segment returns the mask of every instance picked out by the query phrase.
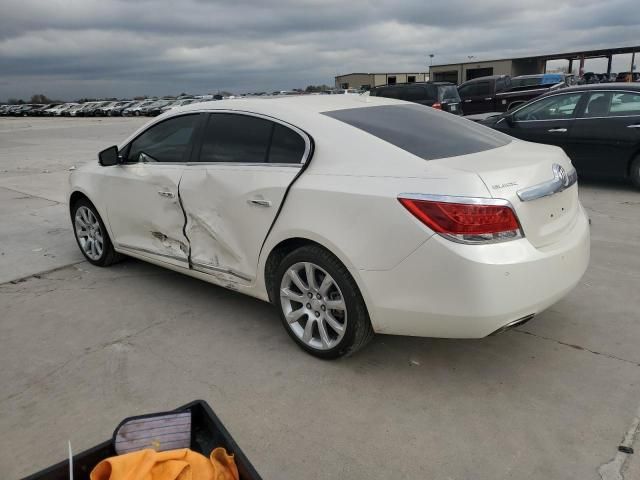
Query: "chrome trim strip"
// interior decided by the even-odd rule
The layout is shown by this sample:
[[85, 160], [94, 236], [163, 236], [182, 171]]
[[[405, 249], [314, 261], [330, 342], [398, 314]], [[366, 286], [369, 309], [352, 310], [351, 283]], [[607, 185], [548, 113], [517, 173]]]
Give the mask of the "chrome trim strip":
[[577, 172], [574, 168], [569, 172], [565, 172], [564, 168], [557, 164], [554, 164], [552, 168], [553, 174], [553, 179], [541, 183], [533, 186], [522, 189], [517, 191], [517, 194], [521, 201], [525, 202], [534, 200], [558, 193], [569, 188], [577, 182]]
[[246, 281], [251, 282], [253, 278], [241, 273], [234, 271], [234, 270], [221, 267], [210, 264], [200, 263], [192, 261], [192, 266], [194, 270], [201, 271], [201, 273], [208, 273], [213, 272], [227, 274], [231, 275]]
[[180, 261], [185, 263], [186, 266], [187, 262], [187, 257], [180, 257], [173, 255], [162, 253], [157, 252], [152, 250], [133, 246], [125, 244], [118, 244], [119, 248], [140, 252], [148, 254], [167, 258]]

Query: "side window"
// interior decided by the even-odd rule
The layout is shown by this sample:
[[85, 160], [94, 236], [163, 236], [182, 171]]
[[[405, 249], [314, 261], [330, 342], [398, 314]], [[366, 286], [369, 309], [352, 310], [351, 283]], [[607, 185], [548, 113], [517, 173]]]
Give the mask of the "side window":
[[565, 119], [573, 118], [576, 107], [581, 97], [582, 93], [572, 94], [558, 95], [547, 97], [522, 108], [514, 114], [514, 120], [518, 121], [529, 120], [542, 120]]
[[458, 91], [461, 98], [468, 98], [475, 95], [475, 86], [474, 84], [470, 84], [468, 85], [464, 85], [458, 88]]
[[504, 78], [500, 78], [496, 80], [496, 92], [500, 92], [505, 90], [506, 88], [506, 83]]
[[387, 87], [389, 88], [382, 88], [378, 91], [377, 96], [396, 99], [400, 98], [400, 89], [398, 88], [391, 88]]
[[490, 82], [486, 81], [481, 81], [483, 82], [478, 82], [476, 85], [476, 90], [475, 95], [480, 96], [487, 96], [491, 95], [491, 91]]
[[583, 117], [603, 117], [608, 115], [611, 102], [612, 92], [594, 92], [589, 95], [584, 112]]
[[296, 132], [278, 123], [274, 123], [271, 145], [269, 151], [269, 163], [277, 163], [300, 164], [306, 148], [305, 140]]
[[640, 94], [631, 92], [627, 93], [619, 93], [617, 92], [613, 94], [609, 114], [611, 116], [640, 115]]
[[151, 127], [135, 139], [131, 144], [126, 158], [128, 162], [149, 161], [154, 162], [183, 162], [188, 161], [187, 156], [190, 150], [190, 143], [199, 115], [191, 114], [169, 119]]
[[202, 139], [202, 146], [199, 158], [199, 162], [250, 163], [265, 163], [267, 159], [268, 148], [272, 130], [272, 122], [260, 118], [238, 114], [231, 114], [217, 113], [211, 114], [204, 131]]
[[401, 98], [408, 101], [417, 102], [425, 100], [427, 96], [425, 88], [418, 86], [412, 86], [405, 88], [403, 94]]

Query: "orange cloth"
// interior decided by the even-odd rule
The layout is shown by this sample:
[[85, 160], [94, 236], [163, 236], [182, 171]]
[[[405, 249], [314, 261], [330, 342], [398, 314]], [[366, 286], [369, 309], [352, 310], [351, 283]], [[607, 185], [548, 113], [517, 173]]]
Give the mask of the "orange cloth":
[[209, 459], [202, 455], [189, 449], [181, 449], [158, 452], [148, 449], [112, 457], [102, 461], [91, 471], [90, 480], [239, 480], [239, 476], [233, 455], [227, 455], [225, 448], [216, 448], [211, 453]]

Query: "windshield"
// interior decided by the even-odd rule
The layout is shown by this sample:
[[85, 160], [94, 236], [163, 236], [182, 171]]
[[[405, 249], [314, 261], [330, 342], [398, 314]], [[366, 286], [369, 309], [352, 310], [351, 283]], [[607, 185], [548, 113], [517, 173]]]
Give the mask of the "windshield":
[[451, 114], [437, 111], [430, 107], [414, 104], [392, 105], [356, 108], [324, 112], [323, 114], [362, 130], [426, 160], [442, 158], [475, 153], [500, 147], [511, 143], [511, 138], [487, 127]]

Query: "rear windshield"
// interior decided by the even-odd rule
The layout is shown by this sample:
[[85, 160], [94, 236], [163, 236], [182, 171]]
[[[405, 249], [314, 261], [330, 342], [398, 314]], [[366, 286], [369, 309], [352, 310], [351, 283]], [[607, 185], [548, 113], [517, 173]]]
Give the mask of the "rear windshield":
[[355, 108], [325, 112], [323, 114], [364, 131], [426, 160], [436, 159], [476, 153], [500, 147], [510, 143], [511, 138], [499, 132], [452, 114], [439, 112], [430, 107], [413, 104]]
[[451, 85], [449, 86], [438, 86], [438, 102], [460, 102], [461, 100], [456, 86]]

